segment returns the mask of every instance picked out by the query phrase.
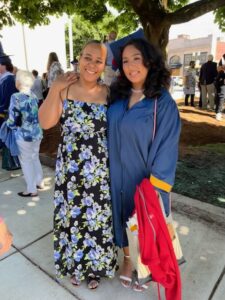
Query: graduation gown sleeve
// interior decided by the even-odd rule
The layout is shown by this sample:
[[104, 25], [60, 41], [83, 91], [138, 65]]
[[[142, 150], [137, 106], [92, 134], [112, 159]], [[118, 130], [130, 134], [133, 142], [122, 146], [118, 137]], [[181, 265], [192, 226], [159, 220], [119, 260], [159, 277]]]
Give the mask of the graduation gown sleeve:
[[170, 211], [170, 205], [169, 194], [171, 190], [174, 183], [176, 167], [178, 156], [178, 146], [181, 126], [179, 114], [175, 101], [171, 98], [167, 103], [163, 103], [163, 98], [159, 106], [157, 114], [156, 129], [156, 133], [150, 149], [148, 164], [148, 167], [150, 171], [150, 181], [155, 188], [161, 195], [163, 201], [166, 214], [168, 215]]

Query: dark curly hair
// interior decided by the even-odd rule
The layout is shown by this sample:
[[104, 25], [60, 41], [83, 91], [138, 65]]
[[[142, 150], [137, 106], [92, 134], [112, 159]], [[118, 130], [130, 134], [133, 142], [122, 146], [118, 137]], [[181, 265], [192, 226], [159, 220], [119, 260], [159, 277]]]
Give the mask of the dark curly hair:
[[122, 55], [124, 50], [127, 46], [132, 45], [141, 52], [143, 59], [143, 63], [145, 67], [149, 69], [145, 82], [144, 87], [144, 95], [149, 98], [156, 97], [160, 96], [162, 88], [163, 87], [167, 89], [169, 88], [171, 79], [170, 78], [170, 72], [166, 67], [162, 55], [158, 49], [153, 45], [146, 40], [138, 38], [129, 40], [121, 49], [120, 61], [118, 63], [119, 69], [121, 75], [117, 79], [111, 86], [111, 90], [110, 103], [114, 102], [119, 99], [127, 99], [131, 94], [131, 90], [132, 84], [126, 77], [123, 70], [122, 61]]

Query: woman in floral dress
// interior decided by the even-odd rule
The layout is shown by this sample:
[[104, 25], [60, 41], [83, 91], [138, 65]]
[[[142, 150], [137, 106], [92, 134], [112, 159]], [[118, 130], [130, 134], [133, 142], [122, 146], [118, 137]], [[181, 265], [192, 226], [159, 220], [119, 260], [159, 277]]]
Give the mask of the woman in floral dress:
[[19, 91], [20, 92], [12, 94], [10, 101], [9, 116], [6, 123], [8, 127], [15, 131], [16, 142], [18, 146], [20, 154], [19, 155], [19, 159], [26, 184], [26, 190], [18, 193], [19, 197], [33, 197], [37, 196], [37, 190], [43, 188], [43, 173], [39, 157], [39, 151], [42, 138], [42, 130], [39, 125], [38, 118], [38, 100], [31, 90], [34, 80], [32, 73], [24, 70], [19, 70], [16, 75], [16, 86]]
[[78, 80], [74, 73], [69, 73], [56, 80], [53, 84], [45, 101], [39, 110], [40, 125], [45, 129], [52, 127], [60, 120], [62, 131], [61, 142], [59, 146], [56, 167], [56, 181], [54, 199], [55, 208], [54, 219], [54, 253], [56, 272], [59, 277], [66, 275], [72, 276], [71, 282], [75, 285], [79, 285], [82, 280], [87, 279], [88, 287], [92, 289], [97, 287], [101, 277], [113, 278], [117, 265], [115, 248], [113, 243], [111, 203], [109, 189], [108, 154], [107, 150], [106, 137], [107, 88], [103, 85], [99, 85], [97, 81], [104, 68], [106, 55], [106, 48], [98, 42], [92, 40], [83, 49], [79, 61], [80, 76]]

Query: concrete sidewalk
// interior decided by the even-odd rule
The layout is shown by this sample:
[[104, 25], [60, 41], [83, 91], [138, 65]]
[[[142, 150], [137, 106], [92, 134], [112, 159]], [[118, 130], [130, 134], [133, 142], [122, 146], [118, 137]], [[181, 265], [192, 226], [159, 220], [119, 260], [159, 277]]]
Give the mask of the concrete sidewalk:
[[[54, 276], [52, 232], [53, 208], [53, 193], [54, 173], [52, 169], [44, 166], [45, 182], [46, 186], [45, 190], [39, 193], [39, 197], [29, 198], [22, 198], [17, 196], [17, 192], [24, 190], [25, 186], [21, 171], [10, 172], [5, 170], [0, 171], [0, 213], [5, 219], [14, 237], [13, 246], [8, 254], [0, 258], [0, 300], [68, 300], [72, 299], [87, 300], [132, 300], [157, 299], [157, 286], [153, 282], [147, 292], [139, 293], [123, 288], [119, 282], [118, 277], [112, 280], [102, 280], [98, 289], [94, 291], [88, 290], [85, 283], [76, 288], [71, 285], [68, 279], [57, 282]], [[221, 300], [225, 299], [225, 235], [222, 226], [216, 228], [216, 222], [206, 222], [201, 220], [201, 210], [205, 215], [204, 219], [209, 221], [218, 214], [218, 218], [223, 221], [225, 210], [216, 208], [179, 195], [173, 195], [175, 210], [174, 217], [185, 257], [187, 261], [181, 268], [183, 287], [183, 300]], [[183, 211], [182, 215], [176, 211]], [[187, 215], [191, 212], [191, 218]]]

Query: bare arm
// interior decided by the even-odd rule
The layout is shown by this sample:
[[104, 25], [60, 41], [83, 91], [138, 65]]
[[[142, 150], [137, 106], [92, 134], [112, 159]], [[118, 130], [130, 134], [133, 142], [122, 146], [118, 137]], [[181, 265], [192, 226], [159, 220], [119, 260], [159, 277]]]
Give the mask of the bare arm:
[[57, 124], [59, 120], [62, 113], [62, 99], [63, 99], [62, 95], [65, 94], [65, 90], [66, 90], [68, 86], [75, 82], [76, 82], [77, 78], [76, 74], [72, 72], [69, 72], [64, 75], [60, 76], [56, 81], [54, 81], [50, 89], [47, 97], [44, 101], [39, 110], [39, 118], [40, 126], [44, 129], [48, 129], [52, 127]]

